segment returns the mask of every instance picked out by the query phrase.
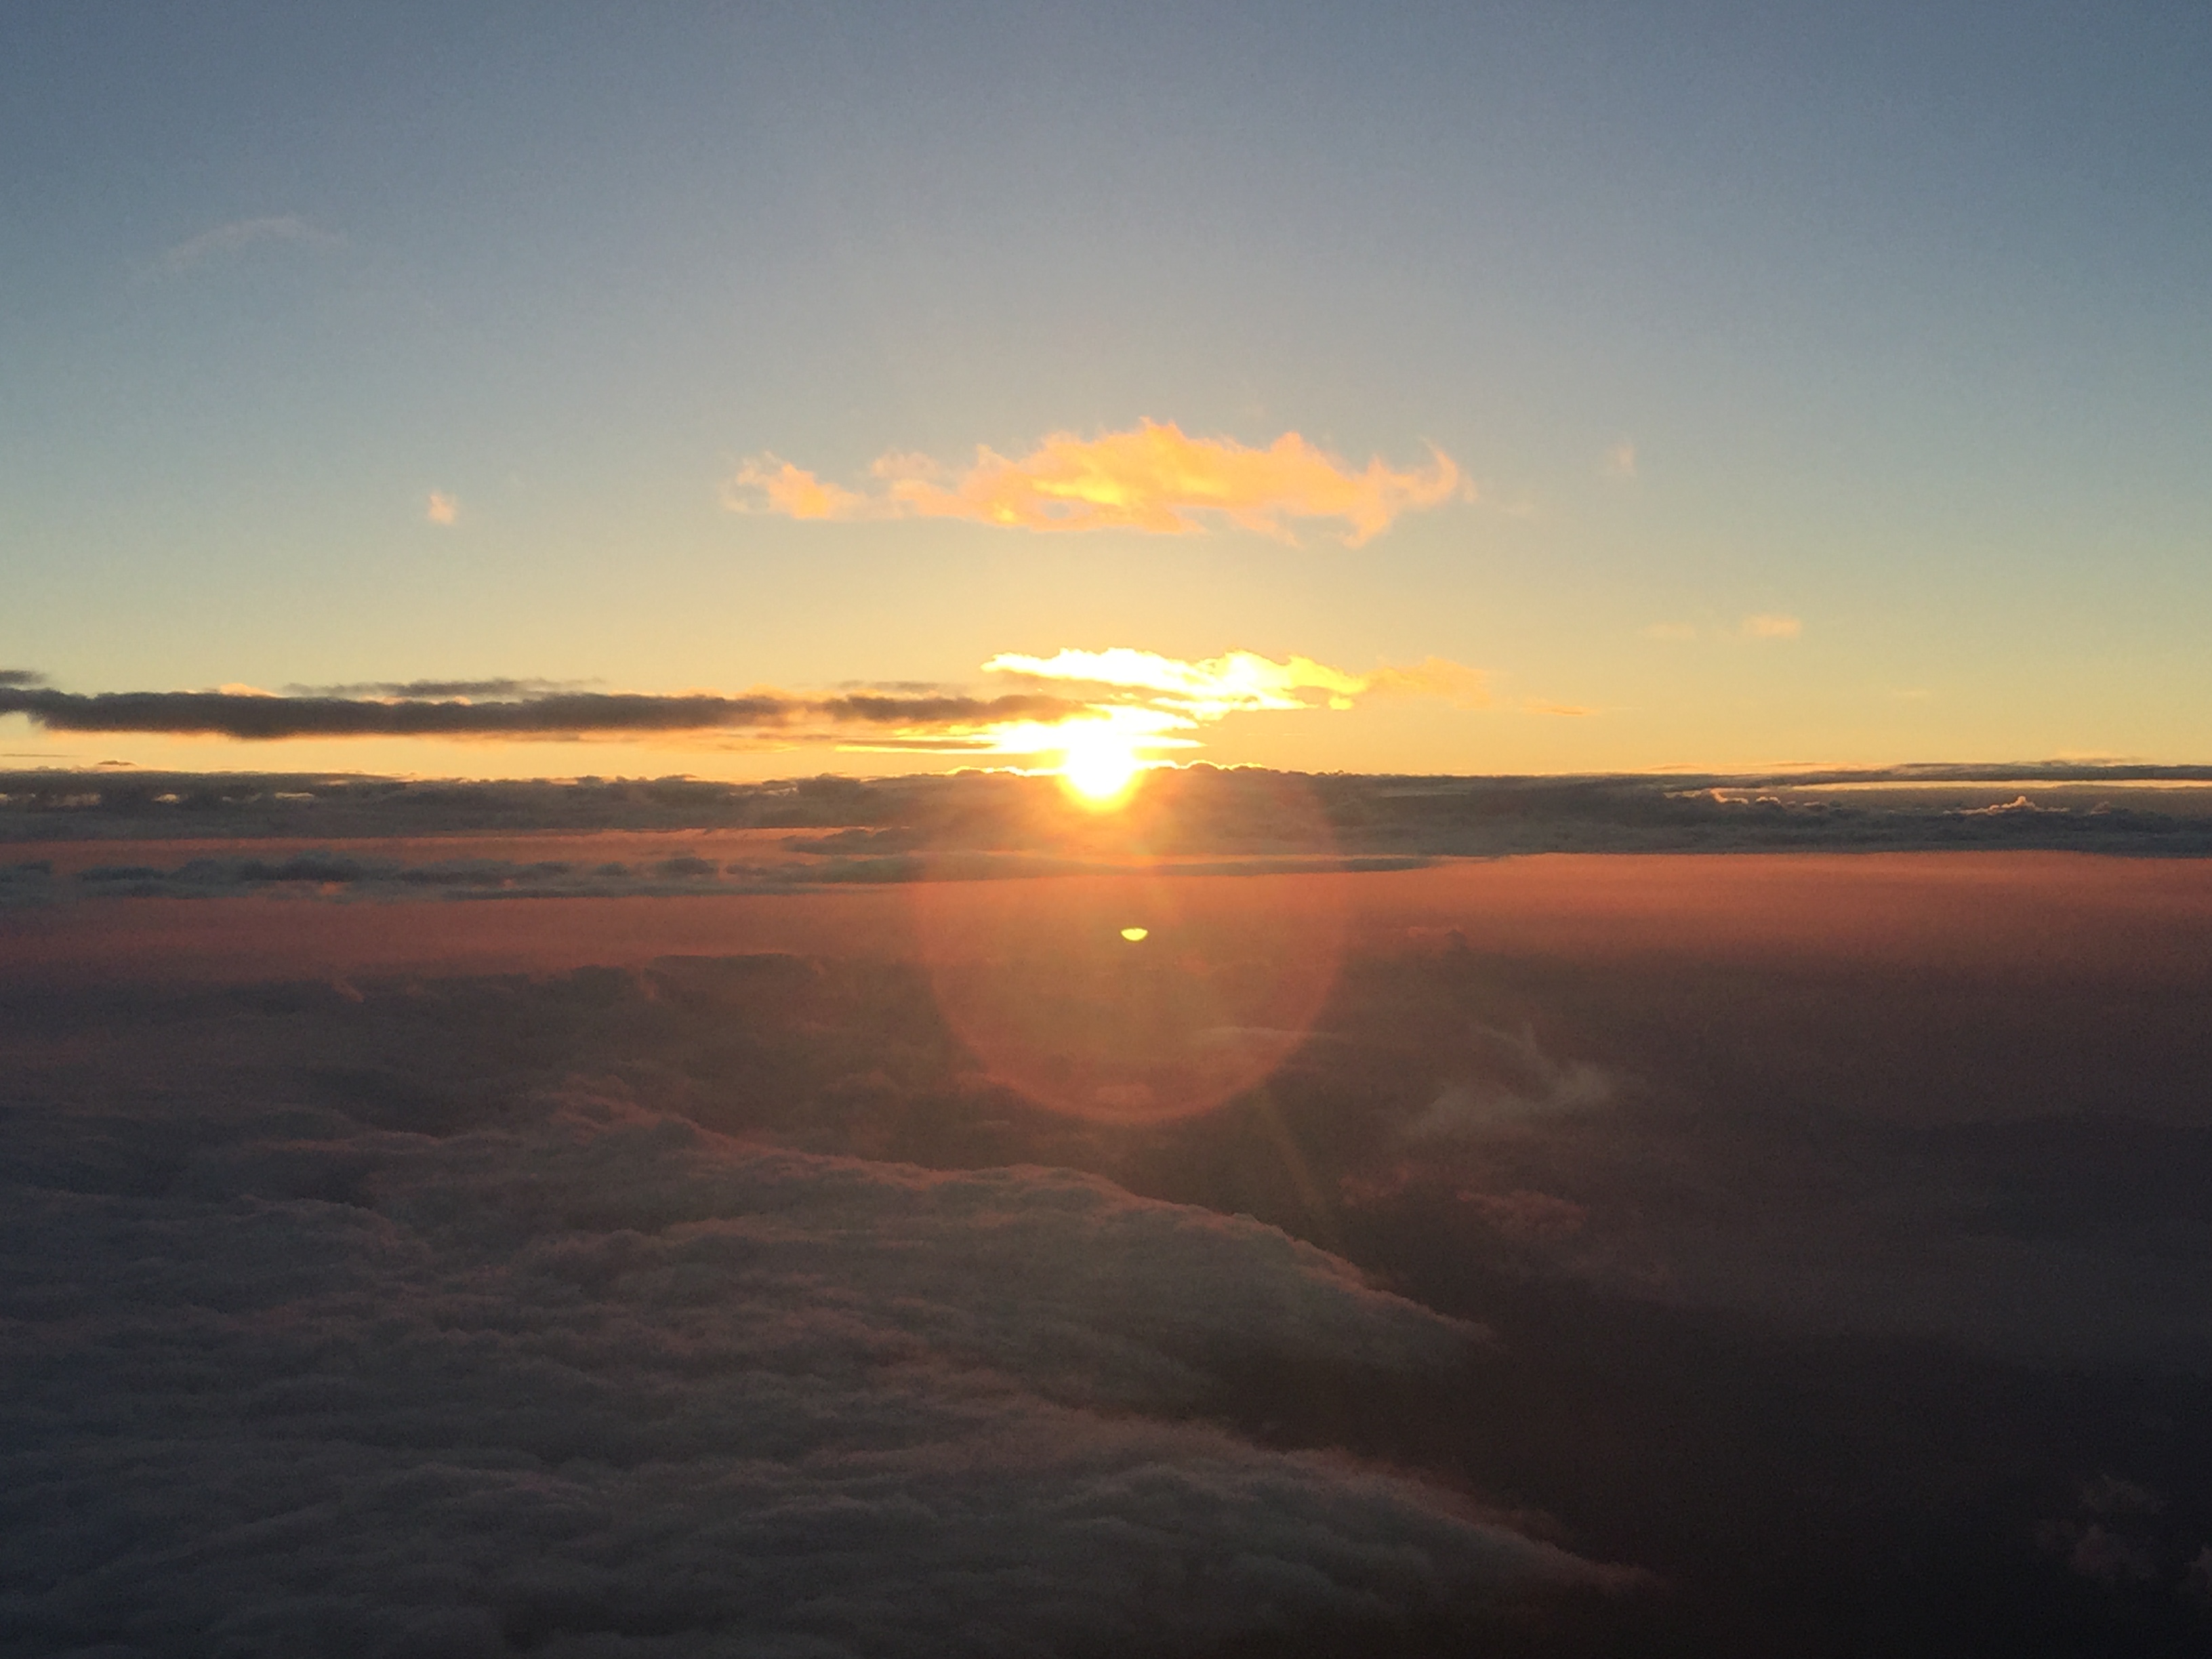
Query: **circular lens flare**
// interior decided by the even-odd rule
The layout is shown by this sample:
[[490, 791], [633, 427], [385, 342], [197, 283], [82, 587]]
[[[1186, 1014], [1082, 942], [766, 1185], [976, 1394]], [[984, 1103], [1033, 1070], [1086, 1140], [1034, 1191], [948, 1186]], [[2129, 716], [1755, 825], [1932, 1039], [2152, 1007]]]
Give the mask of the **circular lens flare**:
[[1066, 874], [990, 880], [923, 879], [908, 886], [918, 947], [946, 1025], [988, 1076], [1048, 1109], [1109, 1124], [1154, 1124], [1212, 1110], [1267, 1079], [1304, 1042], [1334, 985], [1349, 918], [1344, 875], [1333, 869], [1328, 818], [1307, 786], [1274, 774], [1159, 772], [1127, 810], [1087, 817], [1065, 844], [1078, 866]]

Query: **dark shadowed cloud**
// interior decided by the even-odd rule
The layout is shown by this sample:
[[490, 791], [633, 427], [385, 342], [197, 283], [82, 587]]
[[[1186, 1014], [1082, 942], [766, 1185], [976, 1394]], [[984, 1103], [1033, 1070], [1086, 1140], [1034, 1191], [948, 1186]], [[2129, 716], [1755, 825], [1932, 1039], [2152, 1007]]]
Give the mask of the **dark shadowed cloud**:
[[283, 688], [287, 696], [391, 698], [516, 698], [581, 690], [588, 682], [529, 677], [471, 679], [420, 679], [406, 682], [367, 682], [313, 685], [293, 684]]
[[1052, 720], [1084, 707], [1070, 699], [1036, 694], [993, 697], [851, 696], [817, 701], [772, 692], [740, 696], [556, 693], [476, 702], [456, 697], [276, 696], [220, 691], [75, 694], [20, 684], [0, 690], [0, 714], [22, 714], [49, 730], [204, 735], [259, 741], [307, 737], [525, 738], [739, 730], [787, 731], [806, 725], [918, 727], [967, 727], [1017, 720]]
[[46, 676], [35, 671], [0, 669], [0, 689], [13, 689], [39, 687], [46, 683]]

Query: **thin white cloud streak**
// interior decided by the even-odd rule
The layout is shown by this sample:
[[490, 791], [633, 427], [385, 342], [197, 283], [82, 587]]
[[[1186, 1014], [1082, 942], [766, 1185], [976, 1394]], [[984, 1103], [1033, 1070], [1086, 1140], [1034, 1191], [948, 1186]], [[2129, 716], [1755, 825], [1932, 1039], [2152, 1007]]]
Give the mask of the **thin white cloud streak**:
[[314, 249], [333, 249], [346, 245], [343, 235], [317, 228], [301, 217], [288, 215], [246, 218], [217, 226], [163, 250], [154, 260], [149, 274], [159, 276], [179, 275], [234, 255], [258, 244], [282, 243]]

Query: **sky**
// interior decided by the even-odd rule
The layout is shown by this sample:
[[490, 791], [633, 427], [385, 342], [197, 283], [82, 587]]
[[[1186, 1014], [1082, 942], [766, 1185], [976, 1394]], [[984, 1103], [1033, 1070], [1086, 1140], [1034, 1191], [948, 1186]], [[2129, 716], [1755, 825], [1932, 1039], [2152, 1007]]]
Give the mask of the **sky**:
[[[2212, 223], [2202, 209], [2212, 142], [2212, 13], [2184, 6], [683, 6], [638, 16], [582, 7], [149, 8], [19, 4], [0, 19], [0, 763], [526, 775], [880, 773], [1025, 757], [1003, 711], [830, 708], [839, 696], [1056, 696], [1139, 757], [1358, 771], [1528, 772], [2094, 757], [2194, 762], [2211, 750]], [[769, 696], [781, 713], [689, 729], [632, 703], [446, 721], [460, 738], [362, 714], [316, 717], [303, 735], [241, 740], [226, 708], [90, 715], [60, 699], [231, 687], [366, 702]]]

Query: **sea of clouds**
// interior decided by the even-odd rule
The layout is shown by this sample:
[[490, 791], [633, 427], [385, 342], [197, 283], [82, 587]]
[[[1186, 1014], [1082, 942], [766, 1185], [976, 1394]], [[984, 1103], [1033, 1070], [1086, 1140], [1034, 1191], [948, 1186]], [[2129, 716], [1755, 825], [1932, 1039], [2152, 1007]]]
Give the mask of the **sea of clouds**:
[[1447, 1365], [1482, 1333], [1370, 1286], [1344, 1263], [1257, 1221], [1136, 1198], [1098, 1177], [1032, 1167], [950, 1172], [752, 1147], [624, 1101], [569, 1089], [447, 1138], [373, 1130], [319, 1107], [79, 1115], [19, 1101], [1, 1123], [0, 1654], [837, 1655], [1176, 1652], [1326, 1620], [1395, 1619], [1627, 1583], [1434, 1488], [1333, 1453], [1271, 1449], [1202, 1417], [1212, 1376], [1228, 1366], [1346, 1357], [1381, 1368]]

